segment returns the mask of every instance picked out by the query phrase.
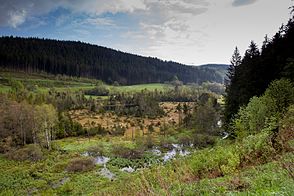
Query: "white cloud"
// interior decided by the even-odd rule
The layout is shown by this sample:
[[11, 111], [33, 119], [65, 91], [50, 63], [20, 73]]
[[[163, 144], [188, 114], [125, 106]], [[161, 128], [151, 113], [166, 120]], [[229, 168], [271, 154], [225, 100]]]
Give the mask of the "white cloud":
[[[139, 28], [132, 31], [128, 31], [122, 36], [128, 40], [128, 45], [119, 45], [120, 49], [149, 56], [156, 56], [168, 60], [174, 60], [187, 63], [192, 61], [189, 59], [182, 60], [187, 56], [193, 56], [193, 53], [203, 50], [204, 43], [207, 39], [207, 34], [204, 33], [199, 25], [194, 26], [194, 21], [198, 21], [198, 17], [206, 13], [210, 7], [210, 3], [206, 0], [168, 0], [164, 1], [152, 0], [146, 0], [145, 2], [147, 9], [136, 12], [137, 18], [140, 18]], [[187, 48], [192, 48], [194, 49], [187, 51]]]
[[120, 12], [128, 12], [130, 13], [135, 11], [136, 10], [141, 9], [145, 9], [145, 5], [143, 1], [144, 0], [89, 0], [85, 1], [75, 0], [65, 0], [61, 1], [60, 6], [67, 8], [75, 12], [81, 12], [94, 14], [98, 15], [107, 12], [115, 13]]
[[115, 25], [114, 21], [108, 18], [102, 18], [96, 17], [98, 18], [88, 18], [83, 21], [82, 24], [88, 24], [96, 26], [113, 26]]
[[[2, 0], [0, 7], [0, 26], [9, 26], [16, 27], [20, 25], [25, 22], [28, 17], [32, 16], [36, 16], [45, 15], [54, 10], [60, 7], [68, 10], [74, 13], [83, 13], [93, 15], [99, 15], [103, 13], [109, 12], [114, 13], [122, 12], [131, 13], [137, 10], [146, 9], [145, 5], [143, 0], [88, 0], [86, 1], [74, 0], [15, 0]], [[58, 25], [62, 24], [62, 18], [55, 22]]]
[[[122, 36], [128, 40], [126, 44], [113, 45], [122, 50], [149, 56], [155, 56], [167, 60], [171, 60], [189, 64], [218, 63], [229, 63], [234, 47], [238, 46], [242, 53], [246, 50], [251, 40], [255, 40], [260, 45], [265, 34], [273, 35], [282, 23], [287, 21], [289, 15], [287, 9], [290, 3], [285, 1], [278, 2], [274, 0], [259, 0], [252, 6], [241, 6], [237, 9], [232, 6], [232, 0], [185, 1], [175, 0], [160, 1], [156, 0], [145, 1], [148, 10], [142, 10], [135, 16], [140, 16], [140, 29], [130, 30]], [[186, 9], [187, 8], [193, 8], [193, 13]]]
[[10, 11], [8, 14], [8, 25], [9, 23], [12, 27], [16, 28], [19, 25], [23, 23], [24, 23], [25, 19], [27, 15], [27, 12], [24, 10], [18, 10], [14, 11]]

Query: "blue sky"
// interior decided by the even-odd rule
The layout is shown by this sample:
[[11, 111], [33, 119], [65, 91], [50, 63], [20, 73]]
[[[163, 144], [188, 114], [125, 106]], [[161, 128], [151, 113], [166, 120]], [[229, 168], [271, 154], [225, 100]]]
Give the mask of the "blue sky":
[[171, 60], [186, 64], [198, 65], [208, 63], [229, 63], [234, 47], [238, 46], [242, 55], [252, 39], [256, 41], [260, 46], [266, 33], [271, 37], [278, 29], [282, 23], [286, 23], [290, 16], [288, 7], [293, 6], [293, 1], [289, 0], [87, 0], [83, 1], [79, 0], [0, 0], [0, 35], [11, 35], [15, 36], [49, 38], [63, 40], [76, 40], [104, 46], [127, 52], [148, 56], [157, 57], [166, 60]]

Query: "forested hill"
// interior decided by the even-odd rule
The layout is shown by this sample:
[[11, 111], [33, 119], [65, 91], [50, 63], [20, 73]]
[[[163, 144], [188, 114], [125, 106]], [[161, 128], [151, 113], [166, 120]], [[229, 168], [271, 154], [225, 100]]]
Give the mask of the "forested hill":
[[204, 64], [206, 65], [201, 65], [200, 68], [209, 69], [214, 70], [216, 73], [217, 74], [221, 76], [222, 76], [223, 80], [224, 81], [227, 74], [228, 69], [229, 65], [227, 64]]
[[146, 57], [130, 54], [99, 46], [80, 42], [70, 41], [61, 41], [45, 39], [33, 38], [5, 37], [0, 37], [0, 67], [16, 70], [24, 70], [28, 72], [37, 72], [42, 71], [53, 74], [62, 74], [72, 76], [93, 78], [100, 79], [108, 83], [116, 81], [122, 84], [155, 83], [168, 81], [176, 75], [179, 79], [185, 83], [201, 83], [204, 81], [217, 82], [221, 83], [223, 81], [222, 76], [215, 71], [211, 69], [188, 66], [173, 62], [160, 60], [156, 58]]

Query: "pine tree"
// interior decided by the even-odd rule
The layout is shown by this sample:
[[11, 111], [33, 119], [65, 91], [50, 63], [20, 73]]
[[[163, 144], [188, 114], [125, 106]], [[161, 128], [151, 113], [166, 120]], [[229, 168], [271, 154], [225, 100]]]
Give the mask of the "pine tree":
[[234, 76], [235, 75], [235, 71], [236, 67], [240, 65], [242, 61], [241, 60], [242, 58], [237, 47], [235, 47], [235, 49], [230, 62], [231, 62], [231, 63], [228, 69], [227, 78], [226, 84], [228, 85], [230, 81]]

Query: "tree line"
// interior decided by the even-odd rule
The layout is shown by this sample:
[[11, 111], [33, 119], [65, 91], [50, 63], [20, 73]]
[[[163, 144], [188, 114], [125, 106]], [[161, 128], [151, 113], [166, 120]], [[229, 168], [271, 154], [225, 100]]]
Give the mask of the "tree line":
[[[294, 77], [294, 19], [292, 16], [286, 25], [282, 25], [279, 30], [271, 39], [266, 36], [260, 50], [254, 41], [251, 42], [243, 57], [242, 58], [237, 47], [235, 49], [231, 60], [231, 64], [228, 70], [226, 85], [225, 107], [224, 116], [226, 128], [231, 127], [232, 123], [236, 123], [236, 119], [240, 116], [240, 107], [245, 107], [250, 102], [251, 98], [255, 96], [259, 97], [263, 96], [266, 90], [274, 80], [287, 79], [290, 81], [283, 83], [292, 86], [293, 85]], [[282, 94], [278, 94], [275, 96], [285, 96]], [[273, 84], [271, 85], [277, 87], [278, 85]], [[253, 101], [255, 105], [258, 101]], [[280, 93], [284, 93], [282, 90]], [[290, 96], [289, 98], [294, 98]]]
[[206, 68], [198, 68], [194, 66], [189, 66], [169, 61], [163, 61], [156, 58], [140, 56], [122, 52], [107, 48], [95, 45], [72, 41], [62, 41], [46, 39], [33, 38], [7, 37], [0, 37], [0, 67], [16, 70], [23, 70], [29, 72], [47, 72], [55, 75], [60, 74], [64, 75], [99, 79], [111, 84], [115, 82], [122, 84], [157, 83], [162, 83], [169, 80], [176, 74], [179, 79], [185, 83], [201, 83], [206, 81], [222, 83], [224, 78], [214, 70]]

